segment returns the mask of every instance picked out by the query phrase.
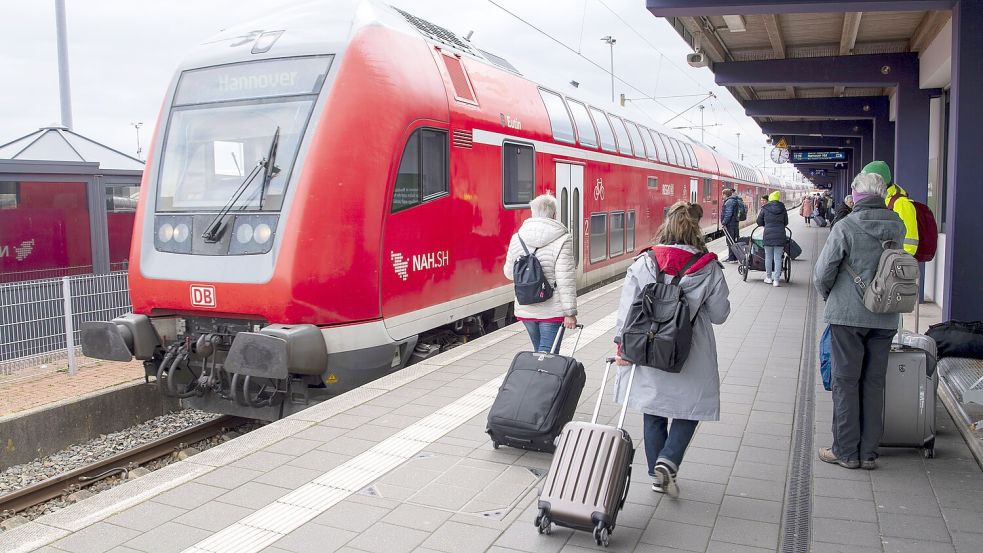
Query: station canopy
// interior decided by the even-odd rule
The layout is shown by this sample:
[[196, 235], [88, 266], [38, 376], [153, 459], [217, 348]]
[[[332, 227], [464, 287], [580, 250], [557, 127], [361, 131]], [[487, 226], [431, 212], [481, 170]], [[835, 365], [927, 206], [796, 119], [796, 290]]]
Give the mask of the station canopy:
[[63, 127], [52, 126], [43, 128], [7, 143], [0, 145], [0, 159], [43, 161], [50, 162], [97, 162], [102, 170], [119, 170], [144, 171], [144, 162]]

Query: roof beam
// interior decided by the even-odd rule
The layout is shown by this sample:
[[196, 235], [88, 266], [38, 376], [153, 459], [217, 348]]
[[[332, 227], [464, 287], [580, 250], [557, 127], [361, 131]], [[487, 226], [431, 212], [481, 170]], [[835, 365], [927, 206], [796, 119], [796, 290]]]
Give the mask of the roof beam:
[[760, 124], [763, 133], [770, 135], [784, 135], [788, 134], [830, 137], [857, 137], [872, 136], [872, 122], [865, 120], [831, 120], [827, 121], [780, 121]]
[[764, 85], [781, 86], [824, 86], [837, 85], [871, 87], [883, 87], [896, 86], [902, 82], [917, 87], [918, 73], [918, 59], [915, 53], [823, 57], [777, 60], [726, 62], [714, 66], [715, 84], [729, 86], [760, 86]]
[[845, 14], [841, 36], [839, 50], [840, 55], [847, 55], [851, 54], [856, 42], [862, 15], [862, 12], [849, 12]]
[[870, 119], [887, 118], [889, 109], [889, 101], [887, 97], [881, 96], [869, 97], [829, 98], [808, 98], [789, 100], [750, 100], [743, 103], [746, 115], [753, 117], [823, 117], [829, 119]]
[[926, 13], [915, 30], [909, 44], [909, 50], [919, 52], [928, 46], [931, 41], [936, 37], [951, 17], [951, 12], [943, 10], [939, 10]]
[[786, 59], [786, 49], [779, 20], [777, 14], [767, 14], [762, 16], [764, 23], [775, 57], [779, 59]]
[[947, 10], [953, 7], [955, 0], [805, 0], [755, 0], [751, 3], [747, 0], [646, 0], [647, 9], [655, 16], [666, 17], [729, 15], [734, 14], [749, 15], [783, 13], [821, 13], [867, 11], [904, 11]]

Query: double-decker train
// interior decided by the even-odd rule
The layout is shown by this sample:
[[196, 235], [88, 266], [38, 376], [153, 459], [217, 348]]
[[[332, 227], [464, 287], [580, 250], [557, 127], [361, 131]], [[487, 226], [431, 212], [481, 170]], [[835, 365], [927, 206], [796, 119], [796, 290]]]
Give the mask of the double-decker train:
[[179, 68], [166, 95], [141, 188], [129, 268], [133, 313], [82, 328], [85, 354], [110, 360], [140, 359], [164, 392], [205, 410], [272, 420], [401, 368], [510, 321], [513, 288], [500, 272], [509, 239], [528, 215], [528, 201], [546, 191], [558, 196], [561, 220], [572, 232], [579, 287], [586, 288], [619, 276], [649, 242], [669, 205], [682, 199], [704, 205], [704, 231], [717, 233], [722, 188], [733, 187], [744, 197], [753, 219], [757, 196], [782, 187], [755, 170], [660, 126], [636, 124], [619, 109], [587, 103], [527, 79], [505, 60], [481, 50], [446, 29], [384, 4], [367, 2], [308, 4], [226, 31], [206, 42]]

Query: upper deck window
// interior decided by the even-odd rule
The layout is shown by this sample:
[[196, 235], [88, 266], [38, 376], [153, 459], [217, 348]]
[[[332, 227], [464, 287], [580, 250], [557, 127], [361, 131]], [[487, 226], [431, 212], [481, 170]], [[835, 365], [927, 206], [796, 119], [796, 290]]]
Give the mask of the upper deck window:
[[639, 129], [641, 134], [642, 140], [645, 145], [646, 152], [647, 156], [650, 160], [658, 160], [656, 148], [655, 147], [648, 129], [643, 126], [639, 125]]
[[633, 149], [636, 157], [646, 158], [647, 154], [641, 139], [641, 135], [636, 125], [632, 122], [626, 120], [625, 122], [633, 143]]
[[[276, 211], [281, 208], [295, 159], [318, 94], [331, 64], [333, 56], [317, 56], [248, 62], [186, 71], [180, 77], [165, 131], [156, 202], [156, 211], [219, 211], [231, 200], [234, 209]], [[255, 170], [272, 154], [275, 171]]]
[[618, 116], [610, 115], [612, 123], [613, 124], [618, 141], [618, 149], [620, 153], [628, 155], [633, 155], [631, 143], [624, 122]]
[[677, 158], [676, 151], [672, 147], [671, 139], [667, 136], [659, 132], [659, 136], [660, 137], [667, 154], [666, 161], [673, 164], [681, 165], [681, 162]]
[[558, 141], [571, 143], [575, 143], [575, 138], [573, 126], [570, 116], [566, 108], [563, 98], [557, 94], [544, 90], [540, 89], [540, 93], [547, 111], [551, 124], [553, 137]]
[[596, 108], [590, 107], [590, 112], [600, 135], [601, 148], [606, 151], [613, 152], [617, 150], [614, 134], [611, 124], [604, 112], [601, 111]]
[[657, 155], [658, 160], [662, 162], [667, 162], [668, 158], [665, 147], [658, 132], [650, 129], [651, 136], [656, 149]]
[[686, 142], [685, 147], [689, 155], [691, 167], [696, 168], [699, 166], [695, 151], [691, 144], [687, 143]]
[[586, 107], [580, 102], [569, 100], [568, 105], [576, 123], [578, 137], [580, 145], [597, 149], [598, 143], [597, 134]]

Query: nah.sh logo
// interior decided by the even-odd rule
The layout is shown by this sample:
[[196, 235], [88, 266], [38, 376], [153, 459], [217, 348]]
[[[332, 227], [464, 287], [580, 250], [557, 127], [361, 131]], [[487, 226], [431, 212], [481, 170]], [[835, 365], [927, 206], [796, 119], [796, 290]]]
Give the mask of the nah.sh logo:
[[191, 305], [197, 307], [216, 308], [216, 298], [214, 286], [210, 285], [190, 285]]

